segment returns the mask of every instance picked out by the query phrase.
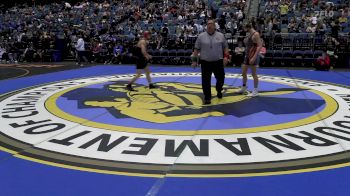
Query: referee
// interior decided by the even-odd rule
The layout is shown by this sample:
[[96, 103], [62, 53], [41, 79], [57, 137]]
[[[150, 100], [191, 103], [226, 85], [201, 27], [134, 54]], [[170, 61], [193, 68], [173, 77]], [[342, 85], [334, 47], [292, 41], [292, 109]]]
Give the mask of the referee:
[[206, 105], [211, 104], [211, 78], [213, 72], [217, 81], [216, 83], [217, 97], [221, 99], [223, 95], [222, 93], [225, 77], [224, 65], [225, 66], [228, 64], [229, 54], [228, 44], [225, 37], [222, 33], [216, 31], [215, 20], [207, 20], [207, 31], [200, 34], [197, 39], [195, 44], [195, 48], [192, 57], [192, 67], [198, 66], [198, 55], [200, 52], [200, 59], [202, 78], [202, 87], [204, 95], [204, 104]]

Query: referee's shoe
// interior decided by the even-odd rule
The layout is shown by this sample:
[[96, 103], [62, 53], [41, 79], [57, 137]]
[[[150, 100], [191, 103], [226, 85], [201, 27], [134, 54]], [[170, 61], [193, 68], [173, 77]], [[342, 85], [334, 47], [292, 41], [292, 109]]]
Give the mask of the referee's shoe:
[[204, 103], [204, 105], [208, 105], [211, 104], [211, 100], [205, 100]]
[[[208, 105], [211, 104], [211, 100], [204, 100], [204, 105]], [[222, 99], [223, 95], [222, 92], [218, 92], [217, 95], [218, 98], [221, 99]]]
[[217, 96], [220, 100], [223, 96], [222, 92], [217, 92]]

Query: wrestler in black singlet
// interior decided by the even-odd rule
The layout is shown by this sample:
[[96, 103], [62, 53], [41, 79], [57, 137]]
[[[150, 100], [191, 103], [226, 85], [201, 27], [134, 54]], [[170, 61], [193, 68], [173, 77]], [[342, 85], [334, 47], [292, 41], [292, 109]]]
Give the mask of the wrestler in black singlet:
[[147, 67], [148, 61], [144, 56], [142, 53], [142, 52], [141, 48], [136, 46], [135, 49], [134, 53], [135, 53], [134, 55], [136, 59], [136, 68], [139, 69], [145, 69]]

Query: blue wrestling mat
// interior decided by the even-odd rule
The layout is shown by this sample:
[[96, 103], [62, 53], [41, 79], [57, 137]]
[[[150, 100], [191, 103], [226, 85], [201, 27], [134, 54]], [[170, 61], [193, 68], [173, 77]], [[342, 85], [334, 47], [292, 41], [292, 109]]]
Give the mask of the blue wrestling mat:
[[[250, 97], [237, 93], [242, 82], [239, 68], [227, 68], [223, 99], [216, 98], [214, 77], [212, 81], [213, 100], [211, 105], [202, 105], [201, 70], [184, 67], [152, 67], [152, 80], [159, 88], [149, 90], [145, 77], [140, 78], [134, 86], [136, 91], [126, 91], [125, 86], [135, 73], [134, 66], [96, 66], [85, 68], [0, 81], [0, 166], [1, 196], [74, 196], [78, 195], [119, 196], [215, 196], [219, 195], [238, 196], [349, 196], [350, 160], [350, 72], [321, 72], [302, 70], [259, 69], [260, 84], [258, 97]], [[248, 89], [252, 91], [253, 81], [249, 76]]]

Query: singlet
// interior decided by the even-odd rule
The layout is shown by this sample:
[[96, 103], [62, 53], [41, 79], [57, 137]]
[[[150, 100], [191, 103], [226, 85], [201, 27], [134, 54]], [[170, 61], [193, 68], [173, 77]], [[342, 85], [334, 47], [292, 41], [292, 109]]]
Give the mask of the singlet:
[[134, 49], [134, 56], [138, 58], [144, 58], [144, 54], [143, 56], [142, 51], [140, 47], [136, 46]]
[[133, 55], [138, 58], [145, 58], [142, 52], [141, 46], [140, 48], [138, 45], [138, 43], [134, 48]]
[[246, 55], [249, 56], [248, 52], [249, 53], [252, 52], [252, 49], [257, 48], [257, 44], [255, 43], [254, 43], [253, 39], [252, 39], [254, 35], [256, 32], [255, 30], [255, 32], [251, 34], [244, 39], [244, 43], [246, 47]]

